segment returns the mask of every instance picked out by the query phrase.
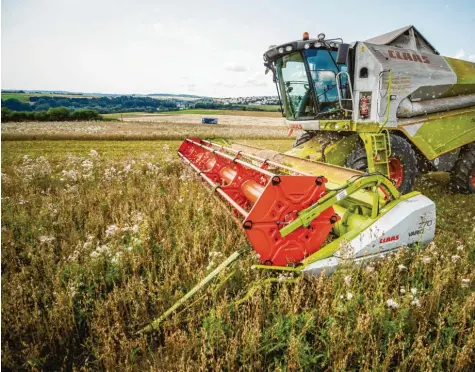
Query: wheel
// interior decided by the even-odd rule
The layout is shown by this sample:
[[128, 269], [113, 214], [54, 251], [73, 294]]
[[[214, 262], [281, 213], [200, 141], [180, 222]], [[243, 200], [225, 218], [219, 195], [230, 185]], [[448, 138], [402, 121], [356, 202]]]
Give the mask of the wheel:
[[[416, 154], [410, 144], [402, 137], [395, 135], [390, 135], [391, 153], [389, 160], [389, 176], [393, 181], [400, 193], [405, 194], [412, 190], [417, 172]], [[346, 166], [350, 168], [366, 172], [368, 167], [365, 147], [358, 146], [349, 155], [346, 162]]]
[[462, 150], [457, 161], [454, 166], [451, 172], [451, 183], [453, 187], [457, 192], [467, 194], [471, 193], [475, 193], [475, 144], [471, 144], [463, 150]]
[[308, 141], [315, 136], [313, 133], [305, 131], [303, 134], [298, 137], [292, 146], [293, 148], [297, 147], [302, 144]]

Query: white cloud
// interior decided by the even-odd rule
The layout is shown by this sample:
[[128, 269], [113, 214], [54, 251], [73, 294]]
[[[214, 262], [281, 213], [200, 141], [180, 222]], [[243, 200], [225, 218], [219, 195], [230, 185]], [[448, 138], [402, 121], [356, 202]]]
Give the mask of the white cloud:
[[244, 65], [231, 62], [226, 64], [225, 67], [226, 70], [234, 72], [244, 72], [248, 71], [248, 67], [247, 67]]
[[213, 81], [212, 85], [218, 87], [234, 88], [237, 87], [237, 84], [230, 83], [226, 83], [219, 80], [218, 80], [214, 82]]
[[467, 55], [463, 49], [461, 49], [457, 51], [457, 52], [453, 57], [453, 58], [458, 59], [465, 60], [473, 62], [475, 62], [475, 54], [473, 54]]
[[453, 58], [458, 59], [462, 59], [465, 55], [465, 53], [463, 49], [459, 49], [461, 50], [458, 50], [456, 54], [453, 57]]

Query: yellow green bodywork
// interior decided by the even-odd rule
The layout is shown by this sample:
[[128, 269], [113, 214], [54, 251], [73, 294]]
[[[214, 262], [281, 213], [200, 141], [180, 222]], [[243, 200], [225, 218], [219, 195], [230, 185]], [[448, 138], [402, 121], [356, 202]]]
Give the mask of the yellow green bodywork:
[[[367, 153], [373, 155], [368, 162], [369, 171], [380, 171], [388, 176], [388, 170], [385, 157], [390, 156], [390, 145], [386, 153], [379, 147], [384, 147], [382, 134], [386, 132], [385, 137], [389, 143], [389, 133], [393, 131], [402, 132], [407, 138], [428, 160], [432, 160], [445, 153], [452, 151], [475, 141], [475, 107], [461, 109], [426, 115], [413, 118], [400, 120], [398, 126], [385, 129], [382, 133], [378, 134], [381, 124], [375, 123], [348, 123], [345, 119], [338, 127], [348, 124], [352, 130], [343, 132], [335, 139], [335, 120], [331, 125], [327, 125], [330, 129], [321, 126], [315, 137], [308, 141], [290, 150], [285, 154], [307, 159], [326, 162], [333, 165], [344, 166], [347, 158], [354, 149], [361, 143], [365, 146]], [[380, 160], [384, 164], [377, 164]]]
[[475, 64], [471, 62], [463, 60], [447, 57], [443, 57], [450, 66], [456, 75], [457, 77], [457, 81], [455, 85], [441, 96], [439, 98], [475, 93]]

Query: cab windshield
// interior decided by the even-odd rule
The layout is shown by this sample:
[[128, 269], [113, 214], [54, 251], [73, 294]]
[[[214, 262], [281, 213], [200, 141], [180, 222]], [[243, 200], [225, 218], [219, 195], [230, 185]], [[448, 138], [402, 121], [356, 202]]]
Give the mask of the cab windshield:
[[[287, 118], [292, 120], [301, 119], [309, 119], [327, 114], [334, 113], [340, 110], [338, 92], [338, 88], [336, 83], [337, 75], [340, 71], [346, 71], [346, 65], [337, 66], [335, 62], [337, 51], [329, 51], [326, 49], [308, 49], [302, 52], [296, 52], [292, 54], [284, 56], [276, 62], [277, 76], [279, 82], [278, 86], [282, 97]], [[340, 76], [340, 85], [343, 90], [346, 85], [346, 81], [342, 81], [346, 75], [344, 74]]]

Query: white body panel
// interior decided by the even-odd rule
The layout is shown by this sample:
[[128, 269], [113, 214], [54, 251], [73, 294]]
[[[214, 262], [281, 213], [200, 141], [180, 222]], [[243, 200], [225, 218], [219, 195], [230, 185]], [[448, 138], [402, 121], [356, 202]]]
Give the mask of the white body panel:
[[436, 218], [435, 204], [429, 199], [422, 195], [417, 195], [400, 203], [378, 219], [374, 224], [369, 227], [334, 254], [332, 257], [309, 264], [302, 272], [306, 275], [318, 275], [324, 271], [329, 274], [333, 272], [341, 262], [350, 260], [356, 262], [372, 259], [386, 254], [400, 247], [415, 243], [427, 244], [433, 240], [435, 232]]

